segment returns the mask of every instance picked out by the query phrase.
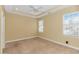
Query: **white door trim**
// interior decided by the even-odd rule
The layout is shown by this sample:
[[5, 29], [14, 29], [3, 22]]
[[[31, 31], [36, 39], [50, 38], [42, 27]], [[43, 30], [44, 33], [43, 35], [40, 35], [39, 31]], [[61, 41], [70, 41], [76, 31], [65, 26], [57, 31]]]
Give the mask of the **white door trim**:
[[3, 49], [5, 46], [5, 16], [3, 11], [2, 9], [1, 16], [1, 53], [3, 53]]

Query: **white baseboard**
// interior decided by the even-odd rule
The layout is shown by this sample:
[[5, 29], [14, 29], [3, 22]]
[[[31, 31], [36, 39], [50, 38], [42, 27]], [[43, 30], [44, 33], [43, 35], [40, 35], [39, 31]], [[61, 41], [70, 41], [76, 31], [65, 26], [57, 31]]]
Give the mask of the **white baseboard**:
[[76, 47], [66, 44], [59, 42], [58, 42], [54, 40], [52, 40], [48, 38], [40, 36], [30, 36], [32, 37], [27, 37], [14, 40], [4, 42], [6, 43], [18, 41], [22, 40], [29, 39], [37, 37], [50, 41], [55, 43], [58, 44], [71, 48], [76, 49], [74, 50], [79, 50], [79, 48], [77, 47]]
[[14, 40], [4, 42], [7, 43], [18, 41], [22, 40], [29, 39], [37, 37], [38, 36], [33, 36], [29, 37], [26, 37]]
[[77, 47], [76, 47], [66, 44], [59, 42], [58, 42], [54, 40], [52, 40], [48, 38], [40, 36], [37, 36], [43, 39], [46, 39], [47, 40], [55, 43], [58, 44], [71, 48], [77, 50], [79, 50], [79, 48]]

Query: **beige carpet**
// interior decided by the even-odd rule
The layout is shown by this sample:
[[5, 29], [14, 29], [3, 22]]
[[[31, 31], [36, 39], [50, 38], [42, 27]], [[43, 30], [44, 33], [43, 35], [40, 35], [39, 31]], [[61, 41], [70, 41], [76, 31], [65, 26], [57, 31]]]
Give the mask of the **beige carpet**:
[[79, 51], [77, 51], [73, 49], [66, 47], [65, 47], [61, 45], [59, 45], [55, 43], [50, 42], [46, 40], [39, 38], [32, 38], [34, 39], [29, 39], [21, 41], [15, 42], [10, 43], [6, 44], [6, 47], [3, 52], [7, 54], [68, 54], [66, 53], [70, 54], [79, 53]]

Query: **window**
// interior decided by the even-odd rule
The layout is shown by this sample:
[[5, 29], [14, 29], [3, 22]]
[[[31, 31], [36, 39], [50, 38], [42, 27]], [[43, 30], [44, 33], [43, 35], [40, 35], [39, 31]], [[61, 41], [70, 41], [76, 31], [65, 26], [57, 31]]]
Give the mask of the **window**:
[[42, 19], [38, 21], [40, 22], [38, 23], [39, 25], [39, 30], [38, 28], [39, 32], [43, 32], [44, 28], [43, 24], [44, 26], [44, 20]]
[[64, 26], [63, 27], [64, 35], [73, 36], [79, 36], [79, 12], [74, 12], [76, 13], [72, 13], [66, 14], [64, 16], [63, 24]]

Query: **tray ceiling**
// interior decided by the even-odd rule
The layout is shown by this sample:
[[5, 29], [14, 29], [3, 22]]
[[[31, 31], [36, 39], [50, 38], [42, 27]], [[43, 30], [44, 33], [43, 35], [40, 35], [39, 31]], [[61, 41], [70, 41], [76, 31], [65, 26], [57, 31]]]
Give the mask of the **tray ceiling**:
[[34, 17], [36, 18], [41, 16], [42, 15], [46, 15], [44, 14], [48, 13], [49, 10], [58, 8], [60, 6], [56, 5], [8, 5], [4, 6], [6, 12], [8, 12], [22, 15]]

